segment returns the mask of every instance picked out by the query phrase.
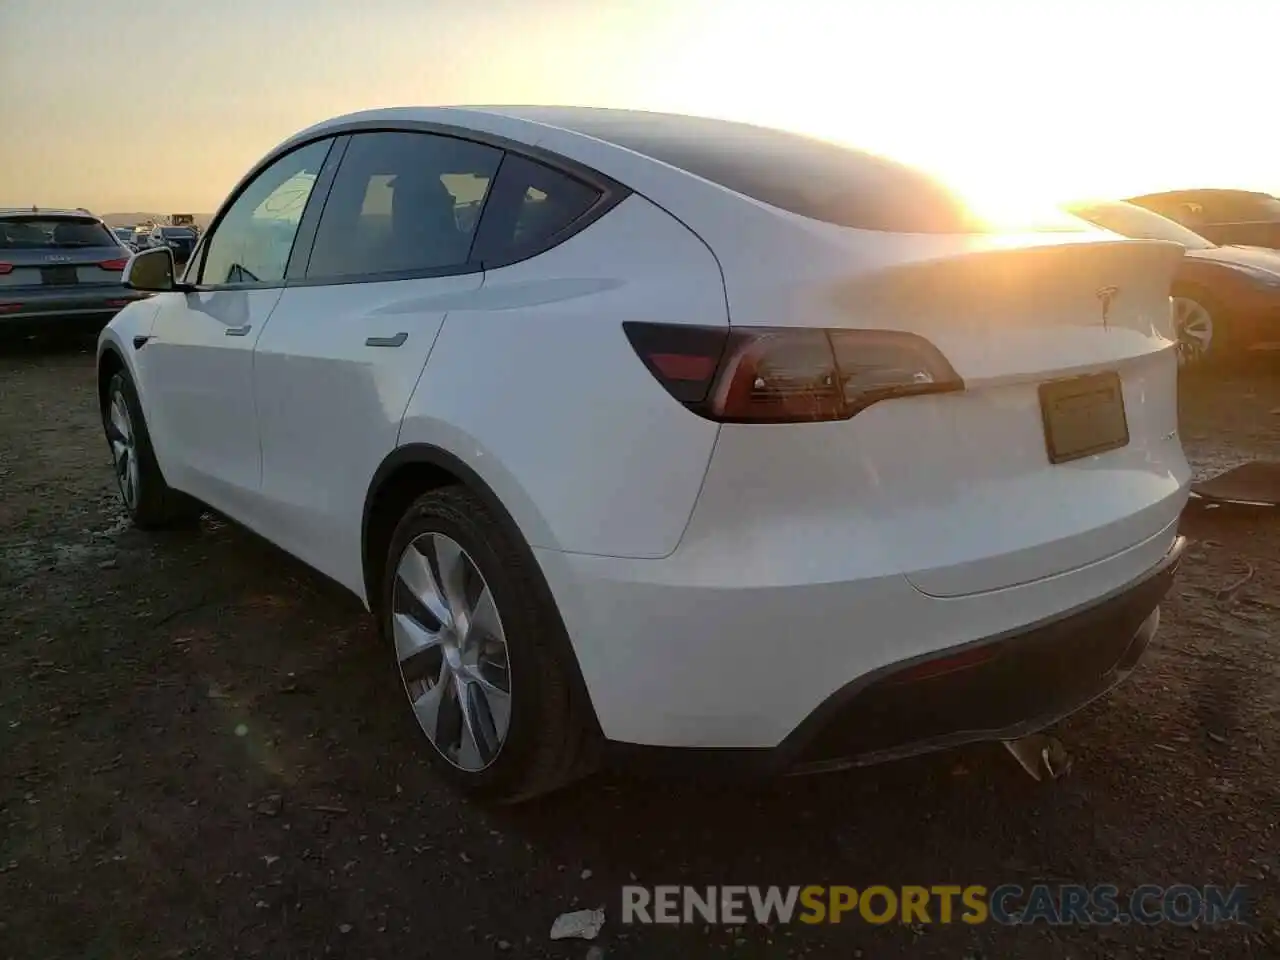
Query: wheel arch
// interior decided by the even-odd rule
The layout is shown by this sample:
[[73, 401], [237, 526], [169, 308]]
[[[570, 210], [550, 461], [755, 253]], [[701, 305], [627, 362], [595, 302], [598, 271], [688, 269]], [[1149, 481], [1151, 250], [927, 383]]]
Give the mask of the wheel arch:
[[120, 352], [113, 343], [108, 342], [103, 345], [98, 354], [96, 371], [97, 381], [96, 387], [100, 411], [105, 411], [107, 399], [107, 388], [112, 376], [121, 371], [128, 373], [129, 367]]
[[554, 641], [568, 671], [572, 695], [578, 699], [594, 733], [600, 733], [599, 722], [558, 605], [528, 539], [511, 513], [486, 480], [459, 457], [434, 444], [415, 442], [403, 445], [390, 453], [377, 468], [368, 487], [363, 508], [361, 531], [361, 556], [363, 583], [367, 605], [375, 617], [379, 616], [382, 567], [395, 527], [411, 503], [425, 492], [449, 485], [462, 486], [480, 499], [510, 538], [533, 573], [533, 580], [540, 599], [553, 611], [558, 623]]

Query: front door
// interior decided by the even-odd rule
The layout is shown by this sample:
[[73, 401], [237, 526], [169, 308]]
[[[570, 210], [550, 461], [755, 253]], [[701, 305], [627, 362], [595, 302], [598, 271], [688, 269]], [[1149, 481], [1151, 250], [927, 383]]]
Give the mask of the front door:
[[[254, 375], [263, 457], [264, 535], [362, 596], [361, 539], [364, 500], [375, 470], [396, 445], [401, 420], [447, 313], [465, 310], [482, 284], [483, 274], [467, 261], [477, 222], [464, 212], [482, 203], [503, 154], [498, 148], [427, 133], [382, 132], [351, 135], [318, 223], [304, 278], [290, 282], [256, 348]], [[476, 370], [478, 389], [484, 373]]]
[[253, 526], [261, 477], [261, 456], [253, 382], [253, 352], [282, 294], [286, 269], [302, 214], [331, 143], [320, 140], [277, 159], [246, 184], [214, 224], [189, 275], [195, 286], [165, 295], [144, 352], [150, 391], [149, 424], [165, 457], [161, 465], [170, 484]]

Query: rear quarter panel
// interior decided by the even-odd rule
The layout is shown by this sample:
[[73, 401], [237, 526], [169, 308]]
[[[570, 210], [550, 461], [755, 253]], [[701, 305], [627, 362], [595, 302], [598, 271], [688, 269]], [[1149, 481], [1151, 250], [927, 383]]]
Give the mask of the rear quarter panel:
[[645, 198], [633, 194], [596, 222], [558, 246], [529, 260], [486, 272], [483, 287], [465, 310], [450, 311], [402, 423], [399, 444], [427, 443], [458, 456], [493, 488], [533, 547], [621, 557], [661, 558], [675, 550], [694, 506], [718, 432], [718, 426], [691, 413], [667, 394], [635, 355], [621, 327], [628, 320], [715, 325], [728, 324], [723, 282], [715, 259], [700, 238]]

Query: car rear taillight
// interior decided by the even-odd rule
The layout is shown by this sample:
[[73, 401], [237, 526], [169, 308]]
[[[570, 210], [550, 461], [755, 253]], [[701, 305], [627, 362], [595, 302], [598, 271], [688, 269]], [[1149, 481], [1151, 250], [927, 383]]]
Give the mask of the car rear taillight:
[[102, 269], [110, 271], [123, 271], [128, 264], [128, 258], [121, 258], [101, 262], [98, 266]]
[[10, 274], [14, 268], [14, 264], [0, 262], [0, 275]]
[[23, 303], [5, 303], [0, 305], [0, 313], [4, 313], [17, 312], [23, 308]]
[[963, 382], [935, 345], [917, 335], [900, 331], [786, 328], [712, 328], [629, 322], [622, 325], [630, 342], [647, 367], [672, 396], [703, 417], [720, 422], [757, 423], [813, 422], [847, 419], [882, 399], [963, 390]]

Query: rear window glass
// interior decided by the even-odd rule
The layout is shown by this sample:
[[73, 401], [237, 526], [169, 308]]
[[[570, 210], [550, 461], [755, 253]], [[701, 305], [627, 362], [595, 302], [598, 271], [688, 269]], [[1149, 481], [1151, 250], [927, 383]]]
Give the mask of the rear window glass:
[[661, 114], [629, 114], [604, 111], [563, 124], [571, 129], [664, 162], [756, 200], [802, 216], [852, 228], [893, 232], [944, 233], [991, 232], [993, 226], [972, 212], [959, 197], [942, 184], [922, 172], [880, 156], [793, 133], [737, 123]]
[[26, 249], [118, 246], [116, 239], [102, 223], [89, 219], [42, 217], [7, 218], [0, 220], [0, 249]]
[[160, 229], [160, 235], [166, 238], [181, 239], [190, 239], [194, 237], [194, 233], [190, 228], [180, 227], [164, 227]]

